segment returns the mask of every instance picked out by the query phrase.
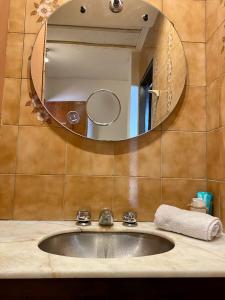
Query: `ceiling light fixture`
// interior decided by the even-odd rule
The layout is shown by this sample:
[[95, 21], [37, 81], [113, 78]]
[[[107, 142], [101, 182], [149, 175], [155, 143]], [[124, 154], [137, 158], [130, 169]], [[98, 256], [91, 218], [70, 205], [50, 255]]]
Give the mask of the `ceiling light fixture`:
[[118, 13], [122, 11], [123, 7], [123, 1], [121, 0], [110, 0], [109, 6], [111, 11], [115, 13]]

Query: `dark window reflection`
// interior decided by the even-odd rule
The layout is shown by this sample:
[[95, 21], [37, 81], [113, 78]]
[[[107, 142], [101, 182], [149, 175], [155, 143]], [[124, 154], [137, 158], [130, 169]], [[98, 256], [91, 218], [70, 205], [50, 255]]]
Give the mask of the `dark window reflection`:
[[153, 62], [151, 62], [140, 84], [139, 95], [139, 134], [141, 134], [146, 132], [151, 129], [151, 118], [152, 98], [152, 94], [148, 92], [150, 91], [148, 90], [152, 89], [153, 82]]

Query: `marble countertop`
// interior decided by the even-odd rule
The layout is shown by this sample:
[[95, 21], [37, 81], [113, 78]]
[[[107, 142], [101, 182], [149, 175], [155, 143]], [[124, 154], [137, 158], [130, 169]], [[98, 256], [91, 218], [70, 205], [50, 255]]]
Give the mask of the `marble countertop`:
[[[134, 229], [125, 228], [121, 223], [115, 223], [112, 229], [104, 229], [99, 227], [97, 223], [84, 228], [77, 227], [74, 222], [48, 221], [0, 221], [0, 278], [89, 278], [148, 277], [225, 277], [225, 235], [211, 242], [202, 241], [176, 234], [159, 230], [151, 223], [141, 223]], [[174, 241], [175, 246], [171, 251], [161, 254], [151, 256], [130, 258], [96, 259], [87, 259], [59, 256], [46, 253], [42, 251], [38, 248], [38, 243], [45, 237], [58, 233], [76, 231], [100, 231], [104, 230], [115, 231], [132, 231], [156, 234], [167, 238]]]

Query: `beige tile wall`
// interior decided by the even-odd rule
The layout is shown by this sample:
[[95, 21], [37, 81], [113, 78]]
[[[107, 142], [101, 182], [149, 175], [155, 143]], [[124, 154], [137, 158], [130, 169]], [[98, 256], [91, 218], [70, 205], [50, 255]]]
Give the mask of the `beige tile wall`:
[[[6, 61], [3, 109], [0, 132], [0, 219], [73, 219], [77, 209], [86, 208], [91, 210], [96, 219], [102, 207], [111, 207], [119, 220], [124, 210], [133, 209], [138, 212], [140, 220], [152, 220], [156, 209], [161, 203], [173, 204], [185, 208], [197, 191], [206, 189], [206, 85], [205, 58], [205, 1], [187, 0], [149, 0], [166, 14], [174, 24], [182, 40], [187, 58], [188, 70], [187, 84], [181, 100], [176, 110], [162, 126], [162, 130], [158, 130], [139, 138], [129, 141], [113, 143], [106, 143], [89, 141], [70, 134], [57, 126], [42, 124], [38, 121], [30, 106], [26, 106], [29, 96], [30, 87], [29, 60], [32, 45], [40, 26], [36, 16], [30, 15], [34, 8], [34, 0], [11, 0]], [[211, 120], [211, 124], [215, 124], [217, 120]], [[214, 51], [212, 46], [209, 51]]]
[[208, 190], [214, 193], [215, 197], [214, 202], [214, 213], [221, 218], [225, 225], [225, 0], [206, 0], [206, 46], [207, 86], [207, 166]]
[[0, 46], [0, 114], [1, 116], [1, 111], [3, 92], [4, 79], [5, 61], [6, 50], [7, 34], [8, 17], [9, 13], [9, 6], [10, 0], [0, 0]]

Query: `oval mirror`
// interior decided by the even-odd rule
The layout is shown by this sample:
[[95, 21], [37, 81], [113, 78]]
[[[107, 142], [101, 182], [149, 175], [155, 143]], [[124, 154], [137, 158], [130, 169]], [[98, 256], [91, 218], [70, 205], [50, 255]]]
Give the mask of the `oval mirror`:
[[36, 92], [43, 105], [50, 115], [65, 128], [81, 136], [97, 140], [116, 141], [132, 138], [147, 133], [162, 123], [169, 115], [178, 103], [184, 87], [186, 78], [186, 62], [183, 47], [178, 35], [172, 23], [158, 10], [153, 6], [141, 0], [77, 0], [73, 0], [64, 4], [52, 14], [41, 28], [34, 45], [31, 62], [31, 70], [33, 82]]

